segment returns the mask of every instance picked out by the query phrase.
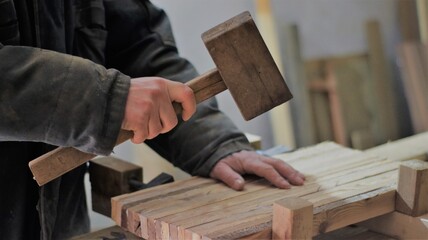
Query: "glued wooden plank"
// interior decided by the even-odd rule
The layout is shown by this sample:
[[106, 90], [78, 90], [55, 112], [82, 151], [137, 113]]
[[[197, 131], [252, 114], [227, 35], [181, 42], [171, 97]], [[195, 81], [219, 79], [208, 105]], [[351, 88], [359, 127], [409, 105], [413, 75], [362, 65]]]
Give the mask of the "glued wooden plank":
[[423, 214], [428, 213], [428, 163], [420, 160], [410, 160], [400, 165], [399, 171], [399, 175], [397, 193], [396, 210], [402, 213], [412, 216], [418, 216]]
[[341, 200], [315, 208], [314, 213], [314, 223], [313, 236], [323, 233], [325, 233], [348, 226], [349, 225], [388, 213], [394, 211], [395, 205], [395, 191], [394, 187], [385, 187], [363, 194]]
[[[178, 192], [182, 192], [200, 185], [215, 184], [216, 180], [210, 179], [193, 177], [191, 178], [167, 184], [162, 185], [157, 187], [122, 195], [112, 198], [112, 219], [120, 226], [126, 229], [130, 230], [127, 225], [128, 223], [126, 213], [127, 209], [141, 202], [150, 200], [154, 198], [157, 198]], [[144, 195], [140, 195], [142, 191], [144, 191]]]
[[312, 203], [308, 201], [301, 198], [287, 198], [282, 200], [274, 202], [273, 207], [273, 214], [272, 231], [273, 239], [312, 239], [313, 213], [313, 207]]
[[376, 211], [380, 205], [370, 203], [382, 198], [368, 194], [396, 183], [399, 162], [393, 161], [356, 150], [345, 148], [333, 143], [323, 143], [277, 157], [289, 163], [308, 176], [304, 186], [300, 187], [293, 186], [290, 190], [283, 190], [272, 187], [266, 180], [253, 179], [246, 184], [246, 190], [238, 192], [228, 188], [220, 183], [205, 181], [194, 183], [198, 178], [167, 188], [163, 187], [160, 192], [156, 187], [147, 192], [143, 191], [122, 198], [126, 203], [121, 205], [127, 208], [122, 211], [128, 219], [133, 231], [143, 237], [153, 239], [209, 239], [240, 238], [259, 233], [263, 236], [270, 235], [269, 230], [272, 226], [272, 208], [274, 201], [290, 197], [300, 197], [312, 202], [317, 209], [324, 209], [329, 214], [321, 215], [322, 219], [315, 228], [330, 231], [345, 223], [352, 224], [353, 216], [346, 214], [353, 212], [357, 209], [372, 209], [366, 214], [354, 219], [360, 219], [385, 211], [383, 207]]

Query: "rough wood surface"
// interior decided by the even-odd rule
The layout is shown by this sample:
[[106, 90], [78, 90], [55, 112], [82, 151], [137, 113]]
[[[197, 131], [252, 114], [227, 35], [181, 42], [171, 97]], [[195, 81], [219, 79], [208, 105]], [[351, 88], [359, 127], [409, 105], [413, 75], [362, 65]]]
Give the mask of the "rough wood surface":
[[398, 57], [399, 65], [406, 97], [408, 103], [413, 129], [415, 133], [420, 133], [428, 130], [428, 94], [426, 94], [426, 89], [428, 89], [428, 71], [427, 73], [428, 65], [428, 48], [426, 43], [416, 42], [404, 42], [398, 46]]
[[411, 160], [402, 164], [399, 169], [399, 175], [397, 193], [396, 210], [402, 213], [412, 216], [419, 216], [423, 214], [428, 213], [428, 162], [423, 161], [419, 160]]
[[258, 30], [249, 12], [244, 12], [202, 34], [202, 38], [224, 81], [245, 119], [249, 120], [291, 99], [292, 95], [285, 82]]
[[299, 198], [288, 198], [275, 202], [273, 206], [273, 216], [272, 231], [273, 239], [312, 239], [313, 213], [313, 207], [312, 203], [306, 200]]
[[389, 64], [386, 58], [380, 24], [376, 21], [368, 21], [366, 24], [366, 31], [368, 47], [368, 56], [370, 68], [369, 85], [370, 85], [369, 92], [370, 93], [365, 96], [373, 98], [368, 105], [371, 111], [371, 115], [373, 119], [372, 128], [374, 135], [375, 143], [378, 144], [384, 143], [388, 141], [395, 140], [399, 137], [399, 124], [398, 120], [396, 100], [394, 96], [394, 85], [392, 79], [392, 75]]
[[314, 208], [313, 235], [331, 231], [341, 227], [387, 213], [394, 210], [394, 190], [397, 179], [399, 162], [390, 161], [384, 158], [372, 156], [356, 150], [345, 148], [333, 143], [328, 142], [305, 148], [277, 157], [291, 164], [307, 176], [307, 181], [303, 187], [293, 187], [288, 190], [276, 189], [264, 180], [253, 177], [247, 179], [246, 189], [238, 192], [210, 179], [194, 178], [113, 198], [113, 217], [117, 224], [144, 238], [153, 239], [223, 239], [242, 238], [254, 234], [269, 235], [272, 227], [272, 207], [274, 202], [289, 197], [300, 197], [312, 203]]
[[402, 213], [397, 212], [393, 212], [359, 223], [358, 225], [379, 233], [387, 235], [397, 239], [404, 239], [402, 240], [411, 239], [416, 239], [420, 240], [428, 238], [428, 226], [424, 224], [428, 222], [428, 214], [423, 215], [418, 217], [414, 217], [406, 215]]

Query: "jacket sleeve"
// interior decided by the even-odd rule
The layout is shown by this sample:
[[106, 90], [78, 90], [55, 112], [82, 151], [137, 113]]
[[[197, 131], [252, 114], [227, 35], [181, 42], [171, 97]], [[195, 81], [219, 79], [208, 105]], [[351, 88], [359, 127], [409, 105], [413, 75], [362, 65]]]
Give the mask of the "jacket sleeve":
[[[126, 1], [106, 1], [107, 25], [109, 36], [107, 47], [107, 66], [116, 68], [128, 75], [133, 77], [150, 76], [159, 76], [169, 79], [185, 82], [197, 76], [197, 72], [190, 62], [179, 56], [168, 19], [165, 13], [147, 1], [124, 0]], [[239, 131], [229, 118], [219, 111], [216, 100], [213, 98], [198, 105], [196, 114], [187, 122], [182, 122], [171, 132], [161, 135], [154, 139], [145, 142], [152, 148], [175, 165], [194, 175], [208, 176], [215, 163], [224, 157], [238, 151], [251, 148], [244, 134]]]
[[129, 85], [129, 77], [124, 75], [113, 69], [107, 70], [103, 67], [92, 62], [81, 58], [46, 50], [28, 47], [16, 46], [4, 46], [0, 44], [0, 141], [37, 141], [59, 146], [72, 146], [86, 152], [104, 155], [108, 155], [114, 147], [123, 116]]

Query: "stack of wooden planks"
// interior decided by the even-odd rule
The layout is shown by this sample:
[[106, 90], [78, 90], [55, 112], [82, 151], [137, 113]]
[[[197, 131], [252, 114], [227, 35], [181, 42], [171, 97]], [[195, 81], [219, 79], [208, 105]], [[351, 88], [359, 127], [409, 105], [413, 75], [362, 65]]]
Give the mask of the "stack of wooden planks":
[[295, 25], [290, 25], [285, 30], [286, 61], [284, 67], [291, 88], [294, 93], [295, 101], [291, 101], [290, 105], [293, 112], [293, 121], [297, 147], [302, 147], [325, 141], [334, 141], [345, 146], [363, 150], [396, 139], [400, 138], [400, 115], [397, 110], [398, 107], [391, 70], [385, 55], [380, 23], [369, 20], [366, 24], [367, 51], [362, 53], [354, 53], [341, 56], [333, 56], [314, 59], [304, 59], [301, 53], [302, 47], [299, 40], [299, 28]]
[[249, 176], [244, 191], [235, 191], [214, 180], [196, 177], [145, 190], [119, 196], [112, 199], [112, 217], [118, 225], [139, 236], [148, 239], [217, 239], [256, 238], [272, 238], [273, 203], [295, 197], [304, 202], [309, 202], [313, 208], [313, 220], [310, 224], [312, 236], [342, 228], [354, 223], [395, 211], [395, 192], [397, 181], [399, 162], [344, 147], [331, 142], [326, 142], [277, 157], [292, 165], [308, 177], [304, 186], [283, 190], [272, 187], [266, 180]]
[[400, 71], [402, 75], [402, 80], [410, 112], [414, 133], [420, 133], [428, 130], [428, 93], [427, 95], [428, 87], [428, 47], [427, 43], [423, 43], [416, 41], [411, 41], [409, 42], [404, 42], [398, 46], [398, 55]]

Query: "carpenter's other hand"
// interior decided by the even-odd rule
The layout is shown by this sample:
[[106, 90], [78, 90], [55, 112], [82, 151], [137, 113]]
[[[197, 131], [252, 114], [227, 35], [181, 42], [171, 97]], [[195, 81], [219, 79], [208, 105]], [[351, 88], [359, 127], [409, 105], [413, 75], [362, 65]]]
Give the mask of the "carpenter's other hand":
[[230, 187], [236, 190], [243, 190], [245, 182], [241, 175], [246, 173], [250, 174], [254, 174], [265, 178], [278, 188], [286, 189], [291, 187], [291, 185], [303, 185], [305, 179], [304, 175], [299, 172], [286, 163], [278, 159], [264, 156], [252, 151], [242, 151], [233, 154], [221, 160], [215, 165], [210, 174], [210, 177], [220, 180]]
[[182, 118], [186, 121], [193, 115], [196, 110], [195, 98], [192, 90], [184, 84], [157, 77], [144, 77], [140, 78], [131, 79], [131, 84], [127, 100], [124, 119], [122, 123], [122, 128], [126, 130], [130, 130], [134, 132], [132, 143], [141, 143], [147, 139], [151, 139], [162, 133], [166, 133], [176, 126], [178, 122], [177, 116], [173, 107], [172, 102], [176, 102], [181, 104], [183, 109], [182, 114]]

